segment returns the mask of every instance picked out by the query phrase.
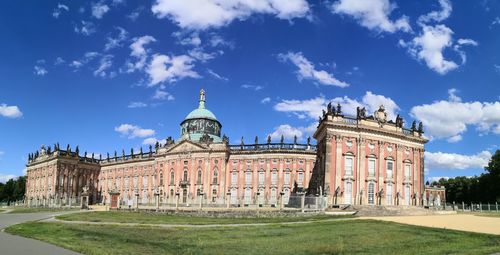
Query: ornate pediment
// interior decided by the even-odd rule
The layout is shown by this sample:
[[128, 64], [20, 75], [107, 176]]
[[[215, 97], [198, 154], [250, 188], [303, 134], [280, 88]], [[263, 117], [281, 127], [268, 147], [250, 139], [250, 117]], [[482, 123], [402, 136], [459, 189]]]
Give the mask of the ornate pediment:
[[207, 148], [197, 143], [187, 140], [183, 140], [168, 150], [167, 152], [172, 153], [179, 153], [186, 152], [203, 150], [207, 149]]

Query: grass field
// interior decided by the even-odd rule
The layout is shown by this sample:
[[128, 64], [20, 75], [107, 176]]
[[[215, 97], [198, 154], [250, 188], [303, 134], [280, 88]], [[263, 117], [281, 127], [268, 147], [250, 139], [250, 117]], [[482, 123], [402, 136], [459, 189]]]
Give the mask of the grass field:
[[11, 211], [7, 213], [13, 214], [18, 213], [28, 213], [47, 212], [60, 212], [73, 211], [77, 211], [80, 209], [72, 209], [54, 208], [30, 208], [22, 207], [19, 207], [15, 208]]
[[91, 212], [87, 213], [83, 213], [62, 215], [55, 218], [70, 221], [108, 222], [131, 223], [162, 224], [185, 224], [198, 225], [221, 224], [236, 224], [259, 223], [295, 222], [298, 221], [311, 221], [353, 217], [351, 216], [341, 216], [315, 215], [296, 217], [249, 217], [245, 218], [223, 217], [209, 217], [189, 216], [178, 214], [164, 214], [137, 212]]
[[489, 235], [421, 227], [369, 220], [342, 220], [338, 221], [316, 222], [307, 224], [254, 226], [248, 227], [178, 228], [130, 227], [115, 225], [66, 224], [61, 223], [31, 222], [12, 226], [6, 229], [7, 232], [44, 241], [85, 254], [490, 254], [500, 251], [500, 236]]

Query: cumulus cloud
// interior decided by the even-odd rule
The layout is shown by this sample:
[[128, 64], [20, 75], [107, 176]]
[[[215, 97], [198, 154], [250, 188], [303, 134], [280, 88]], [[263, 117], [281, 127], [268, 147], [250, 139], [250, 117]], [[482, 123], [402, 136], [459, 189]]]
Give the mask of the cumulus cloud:
[[307, 138], [308, 136], [312, 136], [316, 129], [316, 124], [314, 123], [309, 126], [305, 127], [294, 127], [288, 124], [284, 124], [279, 126], [275, 128], [273, 132], [268, 135], [270, 135], [272, 140], [276, 142], [280, 140], [282, 135], [283, 136], [285, 140], [293, 140], [295, 136], [296, 136], [298, 140], [303, 140]]
[[[420, 61], [424, 61], [428, 68], [442, 75], [456, 69], [462, 64], [466, 64], [466, 54], [462, 49], [463, 46], [478, 46], [477, 42], [471, 39], [460, 39], [455, 43], [453, 36], [454, 33], [452, 29], [442, 24], [428, 24], [432, 22], [440, 22], [448, 18], [451, 14], [452, 9], [451, 2], [447, 0], [439, 0], [441, 11], [434, 11], [419, 17], [418, 23], [422, 30], [418, 35], [414, 37], [411, 41], [407, 42], [400, 40], [399, 45], [407, 49], [411, 56]], [[461, 59], [461, 63], [445, 58], [444, 53], [448, 48], [458, 53]]]
[[475, 169], [480, 169], [485, 167], [488, 163], [491, 158], [492, 154], [488, 151], [483, 151], [474, 155], [465, 155], [453, 153], [434, 152], [429, 152], [425, 151], [425, 167], [431, 170], [443, 169], [452, 170]]
[[131, 53], [130, 55], [135, 58], [136, 58], [136, 62], [134, 63], [130, 63], [130, 61], [127, 65], [128, 67], [127, 72], [133, 72], [136, 70], [142, 70], [146, 64], [147, 59], [148, 55], [148, 51], [145, 47], [148, 43], [156, 42], [156, 39], [154, 37], [147, 35], [144, 36], [136, 38], [133, 39], [133, 43], [130, 45]]
[[446, 20], [451, 14], [452, 10], [452, 6], [450, 1], [448, 0], [439, 0], [439, 5], [440, 3], [441, 10], [437, 11], [433, 11], [424, 15], [420, 16], [417, 21], [417, 22], [421, 24], [431, 22], [431, 21], [440, 22]]
[[130, 102], [128, 106], [126, 107], [131, 108], [142, 108], [147, 107], [147, 104], [142, 102]]
[[152, 7], [152, 12], [159, 18], [168, 18], [182, 28], [201, 30], [225, 26], [236, 20], [244, 20], [254, 14], [266, 14], [273, 15], [279, 19], [290, 20], [297, 18], [307, 17], [310, 11], [308, 2], [304, 0], [235, 0], [231, 1], [219, 0], [157, 0]]
[[200, 37], [199, 34], [200, 33], [194, 32], [190, 34], [186, 34], [186, 33], [181, 31], [177, 31], [177, 32], [172, 33], [172, 36], [177, 39], [178, 43], [182, 45], [189, 46], [200, 46], [202, 42]]
[[118, 34], [116, 37], [112, 37], [108, 36], [106, 39], [106, 43], [105, 46], [104, 51], [108, 51], [115, 48], [121, 47], [123, 42], [127, 39], [128, 35], [128, 32], [124, 29], [121, 27], [116, 27], [117, 31], [118, 29]]
[[91, 8], [92, 16], [93, 16], [98, 19], [101, 19], [110, 9], [102, 0], [101, 2], [95, 3], [92, 4]]
[[151, 129], [144, 129], [138, 126], [129, 124], [122, 124], [119, 126], [115, 127], [115, 131], [123, 135], [123, 136], [127, 136], [129, 139], [138, 138], [136, 137], [142, 138], [151, 136], [155, 135], [155, 130]]
[[278, 54], [278, 59], [281, 61], [286, 62], [288, 61], [292, 63], [298, 68], [297, 73], [297, 77], [299, 80], [308, 79], [312, 80], [320, 84], [324, 85], [328, 85], [342, 87], [346, 87], [350, 85], [345, 82], [339, 80], [334, 77], [333, 74], [327, 72], [323, 70], [316, 70], [314, 64], [304, 57], [301, 52], [289, 52], [285, 54]]
[[19, 118], [23, 116], [23, 114], [20, 110], [18, 106], [10, 106], [4, 103], [0, 104], [0, 116], [2, 116], [8, 118]]
[[426, 104], [415, 106], [411, 109], [411, 115], [423, 122], [426, 128], [426, 132], [430, 138], [437, 139], [448, 139], [449, 142], [456, 142], [462, 139], [462, 134], [466, 131], [468, 126], [475, 126], [478, 131], [482, 133], [486, 133], [491, 132], [496, 134], [500, 134], [500, 101], [492, 102], [462, 102], [461, 98], [456, 95], [456, 89], [448, 90], [449, 96], [448, 100], [437, 101], [430, 104]]
[[55, 9], [53, 11], [52, 16], [57, 19], [63, 11], [69, 11], [69, 7], [67, 5], [61, 4], [59, 3]]
[[342, 97], [337, 97], [329, 100], [322, 95], [315, 98], [303, 100], [283, 100], [274, 106], [275, 111], [292, 113], [301, 119], [317, 119], [322, 113], [328, 103], [331, 102], [335, 105], [339, 103], [341, 104], [343, 113], [351, 116], [355, 116], [357, 107], [366, 107], [369, 115], [379, 109], [380, 105], [384, 105], [385, 109], [388, 114], [388, 118], [391, 119], [395, 118], [397, 111], [401, 108], [390, 98], [367, 91], [361, 100], [350, 98], [346, 96]]
[[194, 66], [193, 62], [195, 61], [192, 57], [185, 55], [171, 56], [156, 54], [152, 56], [152, 60], [146, 71], [148, 73], [150, 80], [150, 86], [158, 85], [163, 82], [167, 82], [171, 83], [181, 79], [189, 77], [192, 78], [200, 78], [200, 75], [196, 71], [192, 70]]
[[364, 0], [340, 0], [332, 3], [331, 9], [333, 13], [345, 15], [353, 17], [362, 26], [374, 31], [393, 33], [400, 30], [406, 32], [412, 31], [411, 30], [408, 17], [403, 16], [396, 20], [392, 21], [389, 17], [393, 10], [397, 8], [397, 4], [392, 3], [388, 0], [372, 0], [368, 1]]

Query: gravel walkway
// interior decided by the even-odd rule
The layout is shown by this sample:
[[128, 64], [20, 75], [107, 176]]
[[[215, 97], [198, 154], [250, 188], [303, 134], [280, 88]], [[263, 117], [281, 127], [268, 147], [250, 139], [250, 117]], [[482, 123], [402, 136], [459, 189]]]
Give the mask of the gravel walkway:
[[361, 217], [358, 219], [371, 219], [384, 221], [388, 221], [406, 224], [415, 225], [438, 228], [449, 229], [473, 232], [491, 234], [500, 235], [500, 217], [486, 217], [467, 214], [456, 214], [452, 215], [443, 215], [421, 216], [400, 216], [378, 217]]

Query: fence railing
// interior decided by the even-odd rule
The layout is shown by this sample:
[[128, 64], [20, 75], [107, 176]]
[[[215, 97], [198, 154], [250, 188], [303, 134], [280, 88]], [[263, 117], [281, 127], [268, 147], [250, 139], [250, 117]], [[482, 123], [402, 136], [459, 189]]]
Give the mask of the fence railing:
[[500, 212], [500, 205], [498, 202], [490, 203], [470, 203], [460, 202], [458, 203], [455, 202], [451, 203], [446, 203], [446, 209], [449, 209], [455, 211], [461, 211], [480, 212]]

